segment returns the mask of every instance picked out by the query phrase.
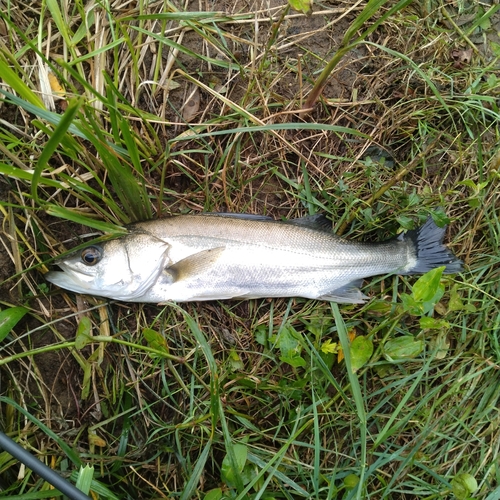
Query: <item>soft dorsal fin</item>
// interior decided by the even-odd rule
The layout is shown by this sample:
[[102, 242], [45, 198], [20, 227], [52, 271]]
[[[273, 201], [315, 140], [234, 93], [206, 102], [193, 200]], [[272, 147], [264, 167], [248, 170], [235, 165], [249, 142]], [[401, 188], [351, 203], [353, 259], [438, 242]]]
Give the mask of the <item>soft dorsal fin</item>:
[[292, 219], [285, 223], [299, 226], [331, 233], [332, 229], [331, 221], [326, 218], [323, 214], [318, 214], [314, 215], [306, 216], [300, 218]]

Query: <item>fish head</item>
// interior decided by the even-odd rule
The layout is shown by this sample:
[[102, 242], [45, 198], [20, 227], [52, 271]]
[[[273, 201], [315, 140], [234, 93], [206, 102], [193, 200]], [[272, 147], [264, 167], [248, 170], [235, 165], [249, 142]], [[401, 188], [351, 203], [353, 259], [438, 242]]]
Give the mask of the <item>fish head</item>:
[[146, 233], [132, 233], [123, 237], [100, 244], [91, 245], [79, 251], [60, 259], [54, 262], [62, 271], [51, 271], [46, 275], [46, 279], [60, 287], [74, 292], [107, 297], [119, 300], [129, 301], [141, 296], [153, 285], [161, 274], [167, 262], [169, 246], [166, 242]]

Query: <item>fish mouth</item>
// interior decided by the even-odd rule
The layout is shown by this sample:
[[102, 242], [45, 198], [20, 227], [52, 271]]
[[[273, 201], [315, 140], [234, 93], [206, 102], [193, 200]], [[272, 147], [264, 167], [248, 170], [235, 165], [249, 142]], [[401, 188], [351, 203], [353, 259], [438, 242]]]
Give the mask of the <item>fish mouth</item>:
[[90, 289], [89, 284], [93, 279], [94, 277], [91, 273], [87, 273], [80, 271], [76, 271], [63, 262], [59, 262], [55, 265], [61, 270], [57, 271], [56, 270], [48, 272], [45, 276], [46, 280], [58, 286], [75, 292], [84, 293]]

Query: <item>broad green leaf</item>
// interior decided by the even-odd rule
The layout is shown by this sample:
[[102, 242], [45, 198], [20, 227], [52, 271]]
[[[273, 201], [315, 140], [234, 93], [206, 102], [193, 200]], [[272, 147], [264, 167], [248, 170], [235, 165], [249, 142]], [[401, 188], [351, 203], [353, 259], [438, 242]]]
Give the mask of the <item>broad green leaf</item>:
[[433, 352], [436, 359], [443, 359], [447, 356], [450, 345], [446, 332], [440, 332], [437, 336], [432, 338], [429, 344], [429, 347], [432, 353]]
[[223, 496], [223, 492], [221, 488], [216, 488], [207, 492], [205, 496], [204, 495], [204, 500], [220, 500]]
[[150, 347], [158, 351], [168, 354], [169, 352], [166, 342], [165, 338], [159, 333], [154, 330], [149, 328], [144, 328], [143, 333], [144, 337], [148, 343]]
[[24, 316], [28, 312], [27, 308], [20, 306], [16, 307], [12, 307], [4, 310], [0, 312], [0, 342], [4, 340], [5, 338], [15, 326]]
[[437, 304], [443, 296], [445, 291], [443, 284], [439, 284], [436, 292], [434, 296], [429, 300], [424, 302], [423, 305], [424, 314], [426, 314], [433, 310]]
[[268, 331], [268, 327], [265, 325], [259, 325], [256, 329], [254, 333], [254, 338], [257, 343], [261, 345], [266, 346], [267, 344]]
[[346, 488], [346, 489], [351, 490], [355, 488], [358, 485], [359, 481], [359, 477], [355, 474], [348, 474], [344, 479], [344, 484]]
[[280, 350], [282, 355], [280, 360], [289, 364], [294, 367], [301, 367], [306, 365], [305, 360], [300, 355], [302, 348], [299, 340], [301, 335], [290, 325], [285, 325], [281, 330], [278, 336], [276, 344]]
[[305, 14], [309, 14], [312, 8], [313, 2], [313, 0], [288, 0], [288, 2], [291, 8], [299, 12], [301, 12]]
[[373, 353], [374, 348], [371, 339], [364, 336], [357, 336], [352, 342], [350, 346], [351, 364], [352, 369], [354, 373], [367, 363]]
[[79, 350], [86, 346], [86, 345], [92, 341], [91, 334], [91, 321], [87, 316], [83, 316], [80, 320], [77, 329], [75, 341], [75, 348]]
[[286, 324], [281, 330], [278, 337], [276, 346], [281, 350], [283, 357], [290, 358], [300, 355], [301, 350], [301, 346], [297, 338], [298, 334], [294, 328]]
[[414, 227], [414, 223], [413, 219], [407, 216], [403, 215], [400, 216], [396, 218], [396, 219], [398, 223], [403, 229], [408, 230], [412, 230]]
[[431, 216], [433, 220], [438, 227], [443, 227], [450, 223], [452, 221], [446, 216], [445, 212], [439, 210], [434, 212], [433, 213], [432, 211]]
[[279, 357], [280, 361], [284, 362], [290, 365], [295, 368], [302, 367], [306, 365], [306, 361], [299, 355], [289, 357], [283, 356]]
[[464, 310], [470, 312], [475, 312], [476, 310], [475, 305], [468, 303], [469, 304], [464, 304], [458, 292], [458, 284], [455, 284], [450, 291], [450, 298], [448, 304], [448, 312], [456, 311], [460, 311]]
[[443, 319], [438, 319], [426, 316], [424, 316], [420, 318], [420, 327], [423, 329], [436, 329], [449, 328], [450, 326], [449, 322]]
[[332, 339], [326, 339], [322, 344], [320, 348], [320, 351], [326, 354], [335, 354], [339, 351], [339, 347], [337, 343], [332, 341]]
[[413, 296], [402, 293], [401, 298], [404, 310], [408, 313], [415, 316], [420, 316], [424, 314], [424, 308], [422, 303], [416, 301]]
[[231, 367], [231, 370], [234, 371], [243, 370], [244, 366], [244, 365], [237, 351], [233, 348], [232, 347], [229, 353], [229, 363]]
[[446, 266], [441, 266], [426, 273], [417, 280], [412, 289], [412, 295], [416, 302], [427, 302], [434, 298], [438, 291], [442, 274]]
[[383, 300], [373, 300], [363, 309], [368, 312], [372, 315], [379, 316], [384, 316], [390, 313], [393, 307], [393, 303]]
[[227, 453], [223, 460], [221, 470], [221, 477], [224, 483], [230, 486], [234, 486], [236, 482], [236, 476], [241, 474], [246, 463], [248, 454], [248, 447], [243, 444], [232, 444], [232, 450], [234, 454], [235, 463], [233, 464], [229, 453]]
[[90, 393], [91, 386], [92, 366], [92, 362], [86, 362], [83, 367], [83, 371], [84, 373], [82, 382], [81, 387], [82, 387], [80, 396], [81, 400], [85, 401], [88, 397]]
[[469, 499], [472, 493], [477, 490], [478, 486], [477, 480], [471, 474], [465, 473], [459, 473], [453, 478], [451, 482], [453, 493], [458, 500], [465, 500]]
[[244, 485], [246, 485], [256, 477], [257, 473], [256, 467], [252, 464], [251, 463], [247, 463], [244, 467], [241, 473], [241, 478]]
[[383, 352], [386, 358], [390, 361], [396, 361], [410, 359], [417, 357], [423, 350], [424, 346], [424, 341], [414, 339], [414, 337], [407, 335], [390, 340], [385, 343], [383, 348]]

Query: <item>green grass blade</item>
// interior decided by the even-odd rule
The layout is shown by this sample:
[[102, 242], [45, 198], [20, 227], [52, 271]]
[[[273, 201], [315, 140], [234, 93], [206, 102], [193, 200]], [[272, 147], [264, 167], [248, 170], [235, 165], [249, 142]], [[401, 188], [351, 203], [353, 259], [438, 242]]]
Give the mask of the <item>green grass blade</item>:
[[83, 98], [81, 97], [69, 101], [67, 110], [61, 118], [60, 122], [54, 130], [38, 159], [34, 172], [31, 188], [31, 193], [34, 200], [38, 203], [40, 203], [38, 196], [38, 186], [43, 170], [47, 167], [49, 159], [60, 144], [78, 112], [79, 109], [83, 102]]
[[209, 439], [204, 447], [202, 452], [198, 458], [188, 482], [185, 487], [180, 496], [180, 500], [188, 500], [192, 499], [199, 483], [201, 477], [205, 469], [211, 448], [213, 440]]
[[84, 493], [88, 495], [90, 490], [94, 474], [94, 467], [87, 465], [84, 467], [80, 467], [78, 474], [78, 478], [76, 482], [75, 486], [79, 489]]
[[[344, 35], [343, 40], [343, 44], [347, 45], [355, 35], [357, 31], [361, 29], [365, 23], [382, 9], [385, 5], [389, 3], [388, 0], [369, 0], [362, 12], [358, 15]], [[404, 8], [412, 2], [412, 0], [401, 0], [388, 9], [364, 32], [362, 34], [358, 40], [363, 39], [385, 20], [400, 10]]]
[[68, 47], [72, 48], [72, 43], [71, 38], [72, 34], [70, 34], [68, 22], [63, 18], [63, 15], [58, 3], [57, 0], [45, 0], [45, 3], [58, 30]]
[[361, 452], [358, 458], [360, 471], [359, 476], [359, 481], [356, 492], [356, 498], [359, 499], [363, 498], [365, 473], [367, 460], [367, 420], [364, 400], [358, 378], [352, 368], [350, 354], [350, 343], [346, 326], [341, 315], [338, 304], [331, 302], [331, 307], [333, 314], [344, 356], [345, 365], [353, 396], [359, 421], [359, 429], [361, 444]]
[[49, 437], [56, 442], [66, 455], [73, 463], [75, 466], [79, 467], [83, 465], [78, 453], [65, 443], [66, 442], [53, 431], [35, 417], [33, 415], [10, 398], [4, 396], [0, 396], [0, 402], [11, 406], [24, 415], [29, 420], [38, 427]]
[[203, 61], [214, 66], [229, 70], [239, 70], [239, 66], [233, 63], [203, 55], [204, 54], [197, 53], [174, 41], [160, 34], [149, 31], [140, 27], [131, 25], [130, 27], [138, 32], [154, 39], [173, 50], [177, 50], [189, 56]]
[[[57, 127], [62, 119], [62, 116], [54, 112], [47, 111], [43, 106], [38, 106], [27, 99], [27, 100], [21, 98], [11, 93], [0, 88], [0, 94], [3, 94], [7, 99], [7, 101], [19, 106], [42, 119], [47, 121]], [[84, 139], [89, 139], [79, 128], [77, 123], [72, 123], [67, 131]]]
[[73, 59], [69, 63], [68, 61], [68, 66], [75, 66], [87, 60], [95, 57], [123, 44], [125, 40], [124, 38], [120, 38], [100, 48], [89, 53]]
[[[0, 174], [16, 179], [22, 180], [26, 181], [31, 184], [33, 179], [34, 173], [30, 171], [25, 170], [6, 164], [0, 162]], [[60, 182], [50, 178], [42, 177], [38, 180], [39, 184], [48, 186], [60, 189], [63, 188], [63, 184]]]
[[[39, 110], [45, 110], [45, 107], [40, 99], [22, 80], [9, 66], [1, 53], [0, 54], [0, 73], [2, 80], [14, 90], [23, 99]], [[13, 95], [0, 88], [0, 92], [6, 95]]]
[[91, 141], [101, 157], [104, 166], [114, 189], [128, 215], [128, 220], [123, 221], [126, 223], [141, 220], [146, 220], [151, 218], [151, 209], [148, 194], [142, 182], [142, 176], [139, 175], [139, 183], [135, 171], [124, 157], [120, 156], [114, 148], [110, 147], [108, 142], [98, 123], [93, 116], [93, 110], [85, 110], [87, 121], [83, 125], [88, 135], [92, 137]]
[[45, 210], [49, 215], [74, 222], [112, 235], [121, 236], [127, 232], [124, 227], [94, 219], [67, 208], [51, 204], [44, 207]]

